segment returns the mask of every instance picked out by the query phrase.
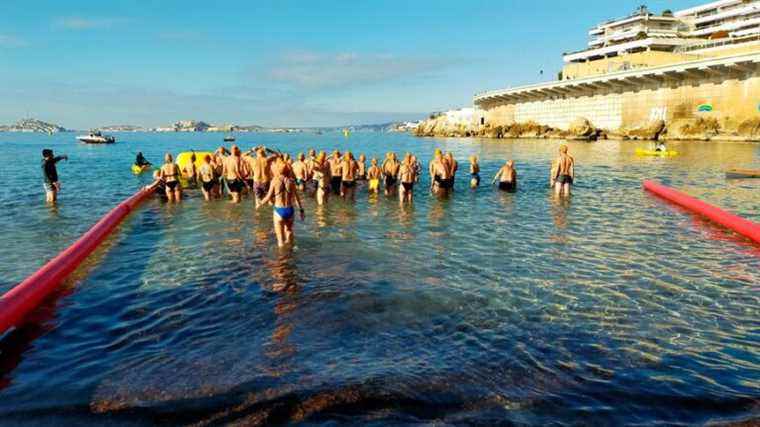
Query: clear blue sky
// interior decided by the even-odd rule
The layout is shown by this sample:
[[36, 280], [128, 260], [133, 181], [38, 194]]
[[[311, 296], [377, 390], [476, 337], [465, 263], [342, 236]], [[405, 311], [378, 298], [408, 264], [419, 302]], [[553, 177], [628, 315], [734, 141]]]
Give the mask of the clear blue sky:
[[[588, 29], [600, 21], [629, 14], [642, 0], [594, 0], [572, 1], [542, 0], [419, 0], [347, 1], [234, 0], [230, 1], [154, 0], [2, 0], [0, 19], [0, 123], [11, 123], [27, 115], [79, 129], [110, 124], [166, 125], [180, 119], [276, 126], [327, 126], [378, 122], [417, 117], [433, 111], [469, 105], [474, 92], [534, 82], [554, 76], [562, 66], [561, 53], [584, 48]], [[696, 0], [660, 0], [647, 2], [651, 10], [678, 9], [704, 3]]]

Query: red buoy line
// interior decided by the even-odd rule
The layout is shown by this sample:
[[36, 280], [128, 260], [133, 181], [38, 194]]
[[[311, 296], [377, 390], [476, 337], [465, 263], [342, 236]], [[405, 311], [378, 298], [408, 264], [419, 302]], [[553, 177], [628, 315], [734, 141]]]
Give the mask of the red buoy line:
[[748, 220], [725, 211], [719, 208], [671, 188], [652, 181], [644, 181], [643, 185], [646, 190], [660, 197], [695, 213], [703, 216], [752, 240], [756, 243], [760, 243], [760, 224]]
[[123, 220], [126, 216], [154, 192], [155, 187], [151, 186], [140, 190], [132, 196], [122, 202], [105, 215], [92, 227], [75, 242], [26, 279], [0, 297], [0, 336], [10, 329], [23, 323], [25, 317], [57, 289], [63, 280], [79, 266], [108, 236]]

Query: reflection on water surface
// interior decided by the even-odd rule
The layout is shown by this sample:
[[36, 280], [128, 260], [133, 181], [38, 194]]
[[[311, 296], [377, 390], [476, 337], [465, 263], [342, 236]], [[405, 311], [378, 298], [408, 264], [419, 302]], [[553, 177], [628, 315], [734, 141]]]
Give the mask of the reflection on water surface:
[[[254, 135], [237, 140], [270, 144], [294, 153], [310, 147], [352, 149], [375, 157], [389, 151], [413, 151], [426, 161], [435, 145], [454, 152], [462, 163], [471, 153], [480, 156], [484, 184], [507, 158], [514, 158], [521, 178], [517, 194], [499, 193], [486, 186], [470, 191], [462, 174], [455, 195], [441, 200], [426, 194], [427, 179], [417, 186], [414, 207], [399, 208], [396, 198], [369, 197], [361, 190], [354, 205], [335, 199], [325, 208], [308, 201], [306, 222], [297, 224], [297, 246], [292, 253], [276, 250], [268, 210], [255, 212], [250, 204], [205, 203], [195, 194], [178, 207], [151, 200], [129, 219], [109, 244], [69, 285], [68, 291], [42, 317], [42, 325], [7, 336], [0, 346], [0, 424], [81, 423], [98, 424], [336, 422], [491, 424], [498, 422], [542, 424], [555, 420], [601, 424], [736, 421], [758, 417], [758, 249], [750, 243], [641, 191], [641, 179], [654, 178], [759, 222], [756, 204], [760, 181], [725, 181], [723, 171], [730, 167], [760, 167], [756, 144], [677, 144], [680, 158], [636, 158], [633, 143], [570, 144], [578, 163], [578, 184], [570, 201], [554, 200], [547, 187], [548, 163], [558, 143], [415, 139], [405, 135], [357, 134], [347, 141], [334, 135]], [[110, 207], [141, 184], [128, 170], [133, 152], [141, 149], [149, 159], [159, 159], [163, 150], [204, 149], [218, 145], [214, 135], [126, 135], [113, 147], [80, 146], [54, 137], [0, 134], [3, 183], [0, 188], [6, 244], [0, 247], [1, 289], [8, 289], [72, 241]], [[58, 209], [46, 208], [28, 180], [43, 144], [73, 158], [59, 167], [65, 190]]]

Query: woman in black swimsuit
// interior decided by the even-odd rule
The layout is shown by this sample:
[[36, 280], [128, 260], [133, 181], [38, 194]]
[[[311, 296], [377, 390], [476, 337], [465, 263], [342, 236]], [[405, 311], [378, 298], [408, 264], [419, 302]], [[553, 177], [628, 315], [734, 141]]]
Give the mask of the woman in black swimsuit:
[[160, 169], [159, 174], [159, 178], [164, 182], [166, 190], [165, 190], [167, 198], [169, 202], [181, 200], [181, 187], [179, 184], [179, 175], [180, 169], [178, 165], [174, 163], [172, 155], [170, 153], [166, 153], [165, 158], [165, 162]]

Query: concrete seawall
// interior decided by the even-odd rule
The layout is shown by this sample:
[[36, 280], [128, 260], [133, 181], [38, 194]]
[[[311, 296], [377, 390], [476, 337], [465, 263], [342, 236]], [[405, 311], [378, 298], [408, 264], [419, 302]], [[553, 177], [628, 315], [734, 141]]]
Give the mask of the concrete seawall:
[[615, 73], [575, 80], [568, 80], [478, 94], [473, 100], [476, 107], [470, 126], [463, 127], [460, 122], [454, 130], [443, 123], [426, 122], [419, 128], [418, 136], [443, 133], [447, 136], [479, 136], [503, 138], [516, 137], [577, 137], [625, 139], [710, 140], [718, 139], [760, 141], [760, 54], [745, 54], [726, 58], [693, 61], [629, 72]]

